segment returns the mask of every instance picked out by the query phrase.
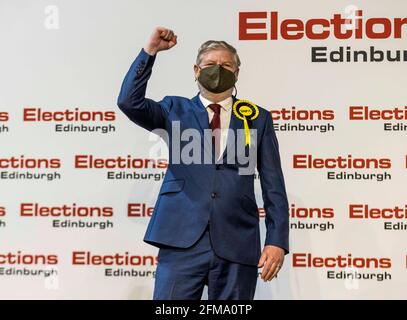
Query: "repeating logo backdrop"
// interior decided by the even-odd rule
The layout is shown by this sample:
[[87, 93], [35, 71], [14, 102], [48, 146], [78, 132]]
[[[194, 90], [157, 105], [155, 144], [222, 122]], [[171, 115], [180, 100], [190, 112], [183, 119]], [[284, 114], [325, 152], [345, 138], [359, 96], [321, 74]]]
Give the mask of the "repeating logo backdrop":
[[[406, 298], [407, 252], [405, 245], [407, 222], [406, 184], [407, 180], [407, 97], [405, 86], [407, 51], [407, 4], [403, 1], [313, 1], [305, 3], [294, 1], [94, 1], [0, 1], [0, 37], [2, 41], [0, 75], [0, 298], [78, 299], [151, 299], [158, 251], [142, 241], [167, 165], [167, 155], [155, 153], [158, 141], [128, 120], [115, 105], [122, 78], [156, 25], [171, 27], [178, 36], [178, 46], [158, 55], [148, 89], [148, 97], [159, 100], [166, 95], [194, 96], [197, 92], [192, 68], [199, 45], [209, 39], [227, 40], [238, 49], [242, 62], [238, 86], [238, 98], [251, 100], [270, 111], [275, 123], [290, 205], [291, 250], [277, 279], [265, 284], [259, 277], [255, 299], [349, 299]], [[256, 189], [263, 243], [265, 231], [260, 184], [256, 181]]]

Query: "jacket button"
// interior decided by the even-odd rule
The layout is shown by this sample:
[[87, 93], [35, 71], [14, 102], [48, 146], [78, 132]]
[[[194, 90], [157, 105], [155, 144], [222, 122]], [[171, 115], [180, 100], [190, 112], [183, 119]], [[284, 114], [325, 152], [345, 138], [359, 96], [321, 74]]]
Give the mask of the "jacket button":
[[211, 195], [212, 198], [215, 198], [219, 195], [215, 192], [212, 192]]

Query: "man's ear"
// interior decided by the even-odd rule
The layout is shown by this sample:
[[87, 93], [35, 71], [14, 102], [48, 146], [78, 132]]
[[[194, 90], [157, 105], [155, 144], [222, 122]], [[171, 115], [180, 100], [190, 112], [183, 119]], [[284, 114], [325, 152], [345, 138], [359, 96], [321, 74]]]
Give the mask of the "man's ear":
[[193, 68], [194, 69], [195, 79], [196, 81], [199, 75], [199, 71], [200, 73], [199, 69], [200, 70], [198, 66], [198, 65], [195, 64]]
[[237, 82], [240, 69], [238, 67], [237, 70], [235, 72], [236, 82]]

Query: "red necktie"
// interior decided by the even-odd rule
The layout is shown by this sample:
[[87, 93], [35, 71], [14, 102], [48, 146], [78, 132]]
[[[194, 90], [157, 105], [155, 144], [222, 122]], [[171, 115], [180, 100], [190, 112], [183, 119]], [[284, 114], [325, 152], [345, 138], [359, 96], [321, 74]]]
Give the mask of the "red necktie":
[[[220, 114], [221, 106], [218, 104], [211, 104], [207, 106], [214, 112], [214, 113], [210, 126], [212, 130], [212, 144], [215, 145], [215, 159], [217, 160], [220, 154]], [[214, 132], [215, 129], [219, 129], [215, 131]]]

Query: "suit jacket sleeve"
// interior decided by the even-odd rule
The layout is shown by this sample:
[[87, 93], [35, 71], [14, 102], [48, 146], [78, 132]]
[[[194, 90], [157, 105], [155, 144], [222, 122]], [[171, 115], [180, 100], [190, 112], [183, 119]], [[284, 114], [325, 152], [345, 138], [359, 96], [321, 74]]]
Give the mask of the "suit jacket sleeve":
[[130, 67], [123, 81], [117, 101], [118, 106], [131, 121], [150, 131], [158, 128], [163, 129], [165, 128], [166, 121], [171, 105], [171, 100], [167, 96], [159, 102], [146, 98], [145, 95], [147, 87], [147, 83], [151, 75], [153, 66], [156, 56], [151, 56], [142, 49]]
[[288, 202], [282, 168], [280, 158], [278, 141], [274, 129], [272, 119], [270, 113], [266, 117], [266, 122], [259, 148], [257, 165], [260, 177], [264, 206], [266, 214], [265, 221], [267, 231], [265, 239], [265, 245], [272, 245], [280, 247], [284, 249], [286, 255], [289, 251], [289, 213]]

